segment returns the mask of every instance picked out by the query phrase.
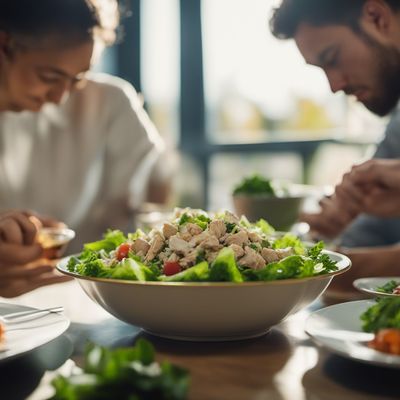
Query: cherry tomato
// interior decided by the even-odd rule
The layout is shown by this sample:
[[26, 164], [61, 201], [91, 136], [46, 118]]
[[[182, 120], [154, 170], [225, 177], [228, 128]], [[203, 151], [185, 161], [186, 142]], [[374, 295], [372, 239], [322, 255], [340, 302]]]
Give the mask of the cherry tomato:
[[122, 243], [118, 248], [116, 254], [116, 258], [120, 261], [127, 257], [130, 250], [130, 244], [126, 243]]
[[165, 262], [163, 271], [166, 276], [174, 275], [180, 272], [181, 271], [181, 267], [177, 261], [168, 261], [166, 262]]
[[394, 328], [388, 328], [379, 330], [375, 335], [375, 337], [370, 343], [369, 341], [369, 346], [377, 350], [384, 352], [393, 354], [400, 355], [400, 329]]

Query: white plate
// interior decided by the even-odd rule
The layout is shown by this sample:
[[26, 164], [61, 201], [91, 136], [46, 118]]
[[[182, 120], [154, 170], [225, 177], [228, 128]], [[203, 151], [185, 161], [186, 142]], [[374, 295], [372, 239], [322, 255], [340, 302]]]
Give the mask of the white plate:
[[373, 334], [363, 332], [361, 327], [362, 323], [360, 316], [363, 312], [376, 303], [372, 300], [357, 301], [339, 304], [327, 307], [312, 313], [306, 322], [306, 331], [317, 344], [339, 355], [365, 363], [393, 368], [400, 368], [400, 356], [392, 355], [377, 351], [368, 347], [366, 343], [374, 338]]
[[390, 281], [394, 280], [400, 284], [400, 277], [375, 277], [373, 278], [364, 278], [358, 279], [353, 282], [353, 286], [360, 291], [364, 292], [378, 296], [384, 296], [395, 297], [400, 295], [394, 294], [384, 293], [377, 290], [377, 288], [383, 286]]
[[[50, 313], [33, 320], [22, 323], [6, 326], [5, 340], [0, 344], [0, 362], [32, 350], [40, 346], [49, 342], [62, 334], [68, 327], [70, 322], [63, 314], [57, 313]], [[30, 310], [34, 310], [34, 308], [24, 306], [5, 303], [0, 303], [0, 315], [16, 312]]]

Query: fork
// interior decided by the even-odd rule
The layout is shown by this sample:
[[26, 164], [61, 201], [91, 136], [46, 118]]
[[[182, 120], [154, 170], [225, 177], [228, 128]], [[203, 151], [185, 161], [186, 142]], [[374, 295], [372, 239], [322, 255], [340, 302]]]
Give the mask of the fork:
[[53, 307], [45, 309], [36, 309], [10, 313], [4, 315], [0, 315], [0, 322], [7, 324], [21, 323], [39, 318], [45, 315], [52, 313], [58, 313], [63, 311], [65, 309], [61, 306]]

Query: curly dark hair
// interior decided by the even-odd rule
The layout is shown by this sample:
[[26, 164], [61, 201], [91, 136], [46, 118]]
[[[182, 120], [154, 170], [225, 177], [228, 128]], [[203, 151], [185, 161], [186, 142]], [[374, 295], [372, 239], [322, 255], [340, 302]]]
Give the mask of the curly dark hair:
[[[275, 37], [282, 39], [289, 39], [294, 37], [300, 24], [304, 22], [314, 26], [322, 26], [331, 24], [348, 26], [355, 31], [359, 31], [359, 21], [363, 7], [367, 0], [283, 0], [280, 6], [274, 9], [270, 22], [271, 30]], [[400, 0], [384, 0], [395, 12], [400, 9]]]
[[93, 38], [97, 38], [107, 45], [113, 44], [116, 38], [116, 32], [119, 22], [118, 0], [0, 0], [0, 30], [8, 33], [13, 36], [28, 38], [32, 43], [53, 34], [63, 38], [65, 42], [81, 41]]

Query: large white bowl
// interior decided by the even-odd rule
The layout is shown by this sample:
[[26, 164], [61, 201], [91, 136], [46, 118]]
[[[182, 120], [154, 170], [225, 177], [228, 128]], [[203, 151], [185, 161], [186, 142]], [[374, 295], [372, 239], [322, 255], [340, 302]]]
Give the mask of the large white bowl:
[[346, 256], [330, 251], [325, 251], [338, 265], [338, 271], [325, 275], [301, 279], [289, 279], [276, 281], [235, 283], [223, 282], [186, 283], [168, 282], [142, 282], [85, 277], [68, 271], [66, 267], [69, 259], [62, 259], [56, 268], [63, 273], [76, 278], [83, 289], [91, 299], [117, 318], [121, 320], [139, 327], [152, 334], [163, 337], [183, 340], [208, 341], [236, 340], [260, 336], [290, 315], [304, 308], [320, 296], [329, 284], [333, 277], [344, 272], [350, 268], [351, 262]]

